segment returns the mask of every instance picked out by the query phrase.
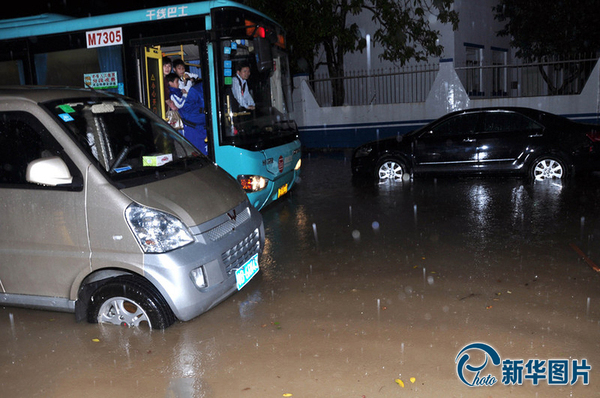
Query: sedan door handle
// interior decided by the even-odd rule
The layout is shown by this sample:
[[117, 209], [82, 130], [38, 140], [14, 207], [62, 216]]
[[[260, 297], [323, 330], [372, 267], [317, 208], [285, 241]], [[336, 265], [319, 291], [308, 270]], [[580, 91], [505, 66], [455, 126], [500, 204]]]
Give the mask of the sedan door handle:
[[470, 138], [466, 138], [462, 140], [464, 141], [462, 142], [472, 143], [470, 142], [474, 142], [477, 140], [475, 139]]

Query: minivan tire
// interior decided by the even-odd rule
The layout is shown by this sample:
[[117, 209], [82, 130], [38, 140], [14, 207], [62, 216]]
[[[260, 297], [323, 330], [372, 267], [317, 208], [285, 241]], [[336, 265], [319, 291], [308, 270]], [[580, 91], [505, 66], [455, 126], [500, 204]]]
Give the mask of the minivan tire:
[[138, 279], [131, 275], [114, 277], [100, 286], [91, 296], [88, 308], [88, 323], [103, 323], [119, 325], [130, 327], [137, 327], [146, 325], [151, 329], [164, 329], [173, 324], [176, 319], [170, 308], [160, 293], [147, 282]]

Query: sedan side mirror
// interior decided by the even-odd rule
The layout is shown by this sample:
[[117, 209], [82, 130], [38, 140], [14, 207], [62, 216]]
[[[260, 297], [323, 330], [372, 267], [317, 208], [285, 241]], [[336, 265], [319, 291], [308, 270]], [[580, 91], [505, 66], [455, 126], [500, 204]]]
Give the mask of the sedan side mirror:
[[28, 164], [26, 174], [26, 181], [32, 183], [48, 186], [54, 186], [72, 183], [73, 178], [65, 162], [59, 156], [53, 156], [34, 160]]

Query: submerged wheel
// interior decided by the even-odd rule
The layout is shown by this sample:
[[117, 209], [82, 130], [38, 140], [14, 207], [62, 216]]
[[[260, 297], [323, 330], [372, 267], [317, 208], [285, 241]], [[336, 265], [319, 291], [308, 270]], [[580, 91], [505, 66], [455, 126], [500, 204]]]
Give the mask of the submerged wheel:
[[141, 327], [145, 326], [151, 329], [164, 329], [175, 322], [175, 317], [165, 300], [152, 286], [137, 280], [130, 276], [114, 278], [99, 287], [91, 297], [88, 309], [88, 321], [92, 323], [104, 323], [132, 327]]
[[565, 166], [563, 162], [557, 158], [553, 157], [542, 157], [535, 161], [532, 166], [531, 171], [531, 175], [535, 180], [554, 179], [562, 179], [566, 177], [567, 171]]
[[378, 162], [378, 165], [376, 169], [376, 177], [380, 180], [401, 180], [407, 171], [406, 167], [403, 162], [396, 158], [387, 158]]

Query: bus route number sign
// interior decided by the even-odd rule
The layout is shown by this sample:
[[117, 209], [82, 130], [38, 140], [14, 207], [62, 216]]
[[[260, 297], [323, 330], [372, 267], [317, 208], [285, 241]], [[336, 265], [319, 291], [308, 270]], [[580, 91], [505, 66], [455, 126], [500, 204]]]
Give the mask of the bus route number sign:
[[123, 43], [122, 27], [113, 28], [86, 32], [87, 48], [92, 48], [108, 46], [124, 44]]

